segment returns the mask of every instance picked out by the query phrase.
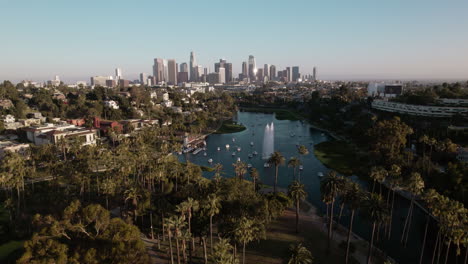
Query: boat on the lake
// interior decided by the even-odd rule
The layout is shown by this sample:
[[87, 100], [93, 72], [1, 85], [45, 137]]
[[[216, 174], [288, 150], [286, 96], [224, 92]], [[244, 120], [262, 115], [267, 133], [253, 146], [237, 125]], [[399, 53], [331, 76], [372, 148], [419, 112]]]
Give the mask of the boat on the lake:
[[264, 168], [269, 168], [270, 166], [271, 165], [267, 162], [265, 163], [264, 164]]
[[193, 155], [197, 155], [199, 153], [204, 149], [201, 148], [196, 149], [193, 153]]
[[213, 161], [214, 160], [210, 158], [209, 160], [208, 158], [208, 163], [212, 163]]
[[220, 151], [222, 149], [219, 147], [218, 146], [217, 151]]
[[249, 154], [248, 157], [249, 158], [253, 158], [253, 154]]
[[235, 156], [236, 154], [236, 152], [234, 152], [233, 151], [232, 156]]
[[317, 173], [318, 177], [322, 177], [325, 175], [321, 172], [319, 172]]
[[237, 151], [240, 152], [241, 150], [240, 146], [239, 148], [238, 146]]
[[240, 162], [241, 160], [239, 156], [237, 159], [237, 162]]
[[206, 157], [207, 155], [207, 153], [205, 151], [203, 155]]
[[225, 148], [226, 146], [226, 149], [228, 149], [230, 148], [229, 144], [226, 144]]
[[254, 144], [254, 142], [250, 142], [250, 145], [253, 146]]
[[247, 167], [248, 169], [252, 168], [252, 164], [248, 164]]
[[253, 155], [258, 155], [258, 153], [259, 152], [255, 151], [254, 150]]
[[303, 171], [301, 170], [303, 170], [303, 166], [301, 164], [299, 167], [299, 170]]

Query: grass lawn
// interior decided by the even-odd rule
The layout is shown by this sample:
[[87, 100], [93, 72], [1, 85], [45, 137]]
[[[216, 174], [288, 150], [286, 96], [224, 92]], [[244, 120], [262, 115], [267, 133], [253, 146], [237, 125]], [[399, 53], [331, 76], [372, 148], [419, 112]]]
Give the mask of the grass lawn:
[[240, 124], [234, 123], [234, 122], [230, 120], [225, 120], [227, 121], [223, 121], [223, 123], [221, 127], [214, 133], [219, 134], [224, 134], [235, 133], [240, 132], [246, 129], [246, 127]]
[[318, 144], [314, 146], [314, 151], [315, 155], [325, 166], [338, 172], [345, 175], [350, 175], [355, 174], [360, 170], [361, 163], [356, 156], [357, 154], [355, 149], [346, 142], [342, 141], [327, 141]]
[[22, 247], [24, 241], [10, 241], [10, 242], [0, 245], [0, 260], [2, 260], [3, 259], [16, 250]]

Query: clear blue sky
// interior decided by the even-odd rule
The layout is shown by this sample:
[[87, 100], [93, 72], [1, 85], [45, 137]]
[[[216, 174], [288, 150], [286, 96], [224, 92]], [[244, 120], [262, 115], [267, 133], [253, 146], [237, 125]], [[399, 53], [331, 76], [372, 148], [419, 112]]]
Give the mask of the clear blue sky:
[[112, 75], [114, 67], [121, 67], [125, 77], [133, 79], [141, 72], [151, 73], [152, 60], [156, 57], [176, 59], [179, 63], [188, 61], [190, 50], [195, 51], [201, 64], [213, 68], [213, 63], [221, 57], [233, 62], [235, 74], [240, 71], [242, 61], [246, 61], [250, 54], [255, 55], [258, 65], [275, 64], [280, 68], [299, 65], [302, 73], [309, 73], [314, 65], [318, 66], [320, 77], [324, 79], [351, 78], [419, 78], [423, 79], [454, 78], [468, 79], [468, 0], [435, 1], [431, 0], [279, 0], [151, 0], [114, 1], [96, 0], [0, 0], [0, 80], [7, 79], [18, 81], [23, 79], [46, 80], [58, 75], [65, 80], [88, 80], [91, 75]]

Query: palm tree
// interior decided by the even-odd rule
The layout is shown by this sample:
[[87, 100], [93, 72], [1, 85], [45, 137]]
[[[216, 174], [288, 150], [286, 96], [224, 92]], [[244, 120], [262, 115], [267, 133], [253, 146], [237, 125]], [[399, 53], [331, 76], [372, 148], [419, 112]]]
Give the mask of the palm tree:
[[173, 216], [169, 218], [169, 225], [173, 227], [174, 231], [174, 235], [176, 242], [177, 258], [178, 264], [180, 264], [180, 246], [179, 241], [182, 237], [183, 230], [182, 230], [185, 226], [186, 222], [185, 221], [185, 217], [183, 216]]
[[[405, 221], [403, 232], [401, 239], [402, 244], [404, 240], [405, 246], [406, 244], [408, 239], [410, 227], [411, 227], [411, 222], [414, 205], [414, 203], [416, 196], [421, 195], [424, 189], [424, 182], [420, 174], [416, 172], [413, 172], [410, 177], [405, 187], [405, 188], [411, 195], [411, 201]], [[406, 233], [406, 239], [405, 236], [405, 231]]]
[[388, 219], [389, 223], [388, 230], [388, 238], [389, 240], [391, 236], [393, 217], [393, 212], [395, 197], [395, 191], [401, 184], [402, 179], [401, 176], [401, 168], [397, 165], [393, 164], [395, 165], [392, 165], [387, 178], [387, 182], [389, 183], [389, 187], [390, 189], [387, 195], [387, 204], [389, 201], [390, 197], [390, 193], [392, 193], [392, 198], [390, 210], [390, 216]]
[[164, 226], [167, 232], [167, 234], [169, 242], [170, 254], [171, 264], [174, 264], [173, 250], [172, 243], [172, 228], [174, 227], [172, 218], [170, 216], [169, 218], [165, 218], [164, 222]]
[[207, 213], [210, 219], [210, 238], [211, 250], [211, 254], [213, 254], [213, 217], [218, 214], [219, 214], [221, 206], [220, 201], [220, 197], [215, 194], [210, 194], [208, 197], [205, 207], [207, 211]]
[[371, 259], [375, 230], [377, 225], [383, 223], [389, 219], [389, 210], [383, 199], [381, 195], [372, 193], [365, 199], [365, 217], [371, 221], [372, 225], [371, 239], [370, 240], [367, 260], [367, 264], [371, 264]]
[[243, 246], [243, 259], [242, 263], [245, 264], [245, 252], [246, 244], [254, 240], [255, 238], [255, 231], [254, 221], [249, 219], [245, 217], [242, 217], [236, 224], [236, 226], [234, 232], [237, 241], [239, 241]]
[[[178, 204], [176, 211], [180, 212], [182, 215], [187, 217], [188, 223], [188, 233], [192, 235], [191, 221], [193, 214], [194, 211], [198, 211], [199, 209], [199, 202], [190, 197], [179, 205]], [[194, 237], [191, 238], [192, 242], [190, 252], [192, 256], [192, 252], [195, 247], [195, 242]]]
[[285, 159], [280, 152], [276, 151], [274, 153], [273, 152], [267, 162], [268, 162], [268, 164], [273, 165], [275, 166], [275, 170], [274, 189], [275, 194], [277, 190], [276, 189], [278, 177], [278, 170], [279, 166], [284, 164], [285, 163]]
[[359, 209], [364, 198], [364, 194], [359, 184], [348, 180], [344, 183], [346, 184], [345, 188], [346, 190], [343, 195], [343, 199], [348, 206], [351, 211], [350, 221], [349, 226], [347, 239], [347, 243], [345, 259], [345, 263], [347, 264], [349, 260], [349, 253], [351, 234], [352, 234], [353, 222], [356, 210]]
[[238, 260], [234, 257], [232, 253], [234, 247], [230, 244], [228, 239], [226, 239], [220, 238], [219, 240], [214, 247], [214, 252], [211, 256], [211, 260], [213, 264], [237, 264]]
[[299, 159], [295, 157], [291, 157], [289, 161], [288, 162], [288, 167], [292, 167], [293, 169], [293, 175], [295, 181], [296, 179], [296, 171], [297, 167], [298, 167], [302, 164], [300, 160]]
[[259, 178], [259, 174], [257, 169], [255, 168], [251, 168], [249, 172], [251, 179], [252, 177], [253, 183], [253, 189], [255, 193], [256, 190], [256, 185]]
[[[335, 171], [330, 171], [323, 179], [320, 183], [320, 189], [323, 202], [327, 204], [327, 209], [329, 204], [331, 206], [330, 211], [328, 232], [328, 236], [327, 253], [330, 253], [330, 246], [332, 234], [333, 212], [335, 199], [338, 192], [343, 187], [344, 183], [343, 178], [338, 176]], [[328, 209], [327, 214], [328, 216]]]
[[382, 167], [373, 167], [372, 170], [371, 168], [370, 177], [373, 181], [372, 194], [374, 191], [376, 182], [378, 182], [380, 187], [380, 194], [382, 194], [382, 184], [385, 180], [388, 175], [388, 172]]
[[242, 180], [244, 175], [247, 173], [247, 164], [245, 162], [241, 162], [239, 161], [237, 162], [232, 164], [232, 165], [234, 168], [235, 173], [237, 178], [240, 180]]
[[132, 205], [134, 209], [133, 212], [134, 216], [134, 220], [136, 223], [138, 205], [138, 201], [141, 197], [141, 195], [139, 195], [139, 193], [136, 187], [131, 187], [131, 188], [125, 191], [124, 193], [125, 199], [124, 201], [126, 202], [129, 200], [133, 201], [132, 202]]
[[298, 227], [299, 223], [299, 216], [300, 202], [304, 200], [306, 198], [307, 194], [305, 190], [304, 189], [304, 184], [302, 184], [297, 181], [293, 181], [291, 185], [289, 185], [288, 190], [288, 196], [292, 199], [295, 204], [296, 210], [296, 233], [300, 232], [299, 231]]
[[[302, 157], [309, 154], [309, 150], [303, 145], [300, 145], [298, 148], [298, 152], [301, 157], [301, 160], [300, 161], [302, 165]], [[300, 174], [299, 172], [299, 182], [300, 180], [301, 172]]]
[[313, 262], [313, 257], [310, 251], [300, 243], [295, 245], [290, 245], [290, 248], [291, 256], [287, 263], [288, 264], [312, 264]]

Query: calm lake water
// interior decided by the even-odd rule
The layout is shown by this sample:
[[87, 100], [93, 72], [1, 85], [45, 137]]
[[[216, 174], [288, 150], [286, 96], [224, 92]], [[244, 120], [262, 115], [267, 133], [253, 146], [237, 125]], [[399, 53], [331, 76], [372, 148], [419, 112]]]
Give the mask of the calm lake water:
[[[213, 159], [213, 164], [219, 163], [223, 165], [224, 177], [233, 177], [234, 169], [232, 165], [240, 158], [240, 160], [255, 167], [259, 172], [261, 180], [264, 184], [273, 185], [274, 179], [274, 168], [264, 168], [265, 160], [262, 159], [262, 152], [265, 126], [274, 122], [274, 150], [281, 152], [286, 159], [286, 163], [292, 157], [299, 157], [303, 164], [303, 170], [300, 174], [301, 182], [305, 185], [308, 195], [307, 200], [316, 207], [324, 214], [327, 207], [320, 201], [320, 181], [319, 172], [326, 174], [329, 170], [314, 156], [314, 145], [332, 139], [326, 134], [313, 128], [305, 122], [284, 120], [277, 120], [273, 114], [269, 114], [246, 112], [238, 112], [234, 120], [244, 125], [247, 129], [239, 133], [227, 134], [213, 134], [206, 139], [207, 149], [195, 155], [191, 154], [179, 155], [181, 161], [188, 160], [199, 165], [210, 166], [208, 159]], [[409, 204], [408, 200], [396, 198], [393, 227], [391, 240], [378, 242], [378, 246], [382, 248], [394, 259], [401, 263], [418, 263], [425, 218], [421, 210], [415, 208], [412, 228], [407, 248], [400, 246], [400, 237]], [[279, 167], [278, 186], [286, 189], [293, 179], [293, 169], [286, 166]], [[366, 238], [370, 238], [370, 224], [358, 215], [355, 219], [353, 231], [360, 236]], [[297, 151], [297, 145], [305, 145], [309, 151], [308, 155], [300, 157]], [[349, 221], [347, 210], [342, 218], [342, 223], [346, 225]], [[356, 176], [351, 178], [367, 188], [367, 183], [359, 180]], [[204, 172], [204, 177], [212, 178], [215, 172]], [[259, 153], [252, 158], [247, 156], [255, 151]], [[432, 253], [431, 248], [426, 248], [427, 255]], [[230, 149], [226, 149], [226, 144], [230, 145]], [[249, 179], [248, 173], [244, 178]], [[239, 146], [241, 151], [236, 151]], [[337, 207], [336, 213], [340, 212]], [[235, 156], [231, 155], [235, 151]], [[432, 239], [429, 234], [428, 239]]]

